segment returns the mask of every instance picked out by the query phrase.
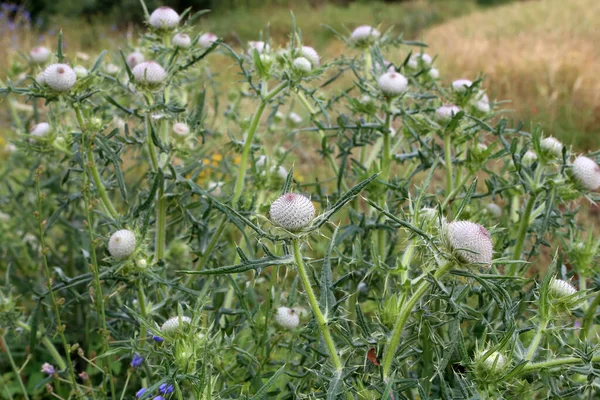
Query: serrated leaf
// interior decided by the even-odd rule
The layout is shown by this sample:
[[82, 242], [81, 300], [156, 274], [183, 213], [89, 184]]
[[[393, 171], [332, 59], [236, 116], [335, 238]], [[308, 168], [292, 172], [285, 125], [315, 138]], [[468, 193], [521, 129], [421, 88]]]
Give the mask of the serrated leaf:
[[286, 177], [286, 179], [282, 190], [281, 195], [283, 195], [290, 192], [293, 183], [294, 171], [294, 166], [292, 166]]
[[339, 231], [339, 227], [338, 225], [334, 231], [324, 258], [321, 272], [320, 303], [320, 308], [327, 314], [332, 313], [335, 302], [335, 297], [332, 288], [331, 254], [336, 243], [336, 239]]
[[283, 257], [266, 257], [256, 260], [249, 260], [238, 264], [220, 267], [212, 269], [199, 271], [191, 270], [179, 270], [178, 272], [185, 274], [198, 275], [220, 275], [244, 272], [251, 270], [262, 270], [262, 269], [270, 266], [279, 265], [292, 264], [295, 259], [291, 256], [285, 256]]
[[115, 174], [121, 195], [126, 202], [127, 200], [127, 193], [123, 173], [121, 169], [119, 161], [120, 161], [119, 157], [114, 153], [110, 147], [106, 138], [98, 135], [96, 138], [95, 143], [99, 145], [99, 146], [114, 166]]
[[92, 73], [96, 71], [99, 67], [103, 59], [107, 53], [106, 49], [105, 51], [104, 49], [97, 58], [93, 66], [90, 70], [90, 73]]
[[263, 399], [266, 395], [270, 388], [274, 386], [279, 378], [284, 372], [286, 365], [284, 364], [281, 368], [276, 371], [269, 379], [256, 393], [252, 398], [251, 396], [251, 400], [256, 400]]

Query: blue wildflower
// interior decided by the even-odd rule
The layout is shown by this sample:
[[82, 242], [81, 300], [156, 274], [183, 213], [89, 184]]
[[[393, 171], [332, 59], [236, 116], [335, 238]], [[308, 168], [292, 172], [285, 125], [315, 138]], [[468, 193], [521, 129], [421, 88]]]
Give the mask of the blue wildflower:
[[131, 366], [134, 368], [136, 368], [140, 366], [144, 360], [144, 357], [140, 355], [136, 354], [135, 354], [131, 362]]
[[146, 388], [142, 388], [136, 392], [136, 398], [138, 399], [142, 397], [147, 391], [147, 389]]
[[171, 394], [174, 390], [173, 384], [172, 386], [171, 384], [167, 385], [166, 383], [164, 383], [159, 386], [159, 390], [161, 394]]
[[159, 336], [154, 336], [153, 335], [152, 340], [154, 340], [155, 342], [162, 343], [164, 340], [165, 339]]
[[156, 396], [153, 400], [165, 400], [162, 396], [158, 395], [160, 396]]

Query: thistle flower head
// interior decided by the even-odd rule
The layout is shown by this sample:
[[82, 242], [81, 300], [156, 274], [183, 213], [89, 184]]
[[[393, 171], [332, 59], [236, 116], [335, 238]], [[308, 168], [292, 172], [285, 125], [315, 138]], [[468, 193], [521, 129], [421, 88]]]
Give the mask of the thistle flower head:
[[[481, 369], [483, 373], [487, 374], [498, 373], [503, 371], [508, 365], [508, 361], [505, 356], [497, 351], [493, 351], [487, 358], [483, 359], [480, 358], [479, 363]], [[483, 351], [480, 357], [481, 357], [488, 351]]]
[[259, 54], [269, 52], [270, 48], [269, 44], [268, 44], [263, 41], [249, 41], [248, 44], [248, 52], [251, 56], [253, 50], [256, 50]]
[[439, 70], [435, 68], [431, 68], [428, 73], [430, 77], [431, 78], [435, 80], [439, 78], [440, 74], [439, 75]]
[[398, 96], [406, 92], [408, 85], [408, 81], [403, 75], [396, 72], [387, 72], [378, 78], [378, 85], [383, 94], [390, 97]]
[[536, 154], [532, 151], [526, 151], [522, 158], [522, 163], [527, 166], [531, 166], [537, 159], [538, 158]]
[[553, 279], [550, 283], [549, 289], [551, 294], [556, 298], [560, 298], [573, 296], [578, 292], [576, 288], [572, 286], [569, 282], [559, 279]]
[[44, 69], [44, 82], [51, 88], [57, 91], [62, 92], [70, 90], [74, 85], [77, 78], [76, 74], [73, 69], [69, 66], [65, 64], [53, 64]]
[[472, 104], [474, 108], [482, 113], [488, 113], [491, 109], [488, 95], [482, 90], [480, 90], [475, 96], [472, 101]]
[[350, 37], [350, 42], [357, 46], [362, 47], [367, 46], [375, 42], [381, 35], [379, 31], [371, 26], [364, 25], [356, 28], [352, 33]]
[[302, 195], [295, 193], [286, 193], [272, 203], [270, 209], [270, 216], [273, 223], [281, 227], [290, 231], [297, 231], [307, 226], [312, 220], [315, 213], [315, 208], [310, 199]]
[[283, 307], [278, 307], [277, 311], [274, 317], [276, 323], [283, 328], [288, 330], [295, 329], [299, 324], [299, 315], [293, 308]]
[[311, 63], [307, 58], [303, 57], [299, 57], [295, 59], [294, 58], [292, 65], [294, 70], [295, 70], [302, 73], [308, 73], [310, 72], [312, 68], [312, 64]]
[[319, 67], [320, 63], [320, 59], [319, 55], [315, 49], [311, 47], [307, 46], [302, 46], [300, 50], [299, 51], [300, 56], [304, 57], [305, 59], [309, 60], [313, 68], [315, 68]]
[[597, 190], [600, 186], [600, 166], [593, 160], [584, 156], [578, 156], [573, 163], [571, 171], [577, 182], [586, 189], [591, 190]]
[[55, 367], [52, 365], [48, 363], [45, 363], [42, 365], [41, 372], [46, 374], [49, 375], [53, 375], [55, 372]]
[[149, 19], [149, 24], [155, 28], [162, 29], [171, 29], [177, 26], [180, 21], [180, 17], [178, 13], [171, 8], [165, 6], [161, 6], [153, 11]]
[[33, 127], [30, 131], [30, 135], [36, 137], [43, 137], [47, 135], [51, 130], [51, 126], [46, 122], [42, 122], [33, 126]]
[[158, 86], [166, 80], [167, 74], [163, 67], [155, 61], [146, 61], [138, 64], [132, 69], [132, 73], [134, 77], [135, 82], [145, 85], [152, 86]]
[[111, 256], [116, 260], [121, 260], [129, 257], [135, 251], [136, 247], [136, 239], [135, 234], [131, 231], [127, 229], [123, 229], [117, 231], [112, 234], [109, 240], [108, 246], [108, 250]]
[[88, 76], [88, 70], [83, 66], [77, 65], [79, 66], [75, 66], [73, 69], [78, 79], [79, 78], [84, 78]]
[[444, 105], [435, 110], [435, 117], [438, 121], [443, 122], [448, 122], [454, 118], [454, 116], [458, 114], [461, 110], [460, 108], [454, 105]]
[[407, 64], [410, 68], [415, 69], [416, 69], [421, 65], [427, 67], [431, 66], [433, 61], [432, 57], [429, 55], [425, 53], [417, 53], [412, 55], [411, 56]]
[[488, 266], [491, 264], [493, 251], [493, 247], [489, 232], [481, 225], [468, 221], [453, 221], [447, 225], [446, 232], [446, 237], [449, 243], [450, 247], [454, 252], [459, 260], [468, 264], [481, 264]]
[[206, 48], [210, 47], [212, 44], [218, 40], [218, 36], [213, 33], [208, 32], [203, 34], [199, 37], [199, 38], [198, 42], [201, 47]]
[[118, 65], [111, 63], [104, 67], [105, 72], [110, 75], [117, 75], [120, 71], [120, 69]]
[[190, 47], [191, 43], [191, 39], [190, 36], [184, 33], [178, 33], [173, 36], [172, 43], [176, 46], [182, 48], [186, 48]]
[[168, 333], [174, 332], [185, 325], [189, 325], [192, 321], [190, 317], [184, 316], [180, 317], [176, 316], [171, 318], [164, 322], [160, 328], [161, 332]]
[[138, 51], [135, 51], [131, 53], [126, 57], [126, 61], [130, 68], [133, 68], [137, 65], [145, 61], [145, 57], [142, 53]]
[[543, 150], [549, 155], [556, 157], [561, 157], [562, 155], [563, 144], [560, 141], [553, 137], [548, 137], [541, 140], [540, 145]]
[[39, 64], [44, 63], [49, 59], [51, 54], [51, 50], [46, 47], [42, 46], [37, 46], [39, 47], [34, 47], [30, 52], [30, 56], [31, 58], [34, 62]]
[[466, 92], [473, 84], [473, 82], [469, 80], [465, 79], [460, 79], [452, 82], [452, 88], [456, 91], [462, 93]]
[[177, 135], [181, 137], [184, 137], [188, 135], [190, 131], [189, 125], [183, 122], [178, 122], [173, 125], [173, 132]]

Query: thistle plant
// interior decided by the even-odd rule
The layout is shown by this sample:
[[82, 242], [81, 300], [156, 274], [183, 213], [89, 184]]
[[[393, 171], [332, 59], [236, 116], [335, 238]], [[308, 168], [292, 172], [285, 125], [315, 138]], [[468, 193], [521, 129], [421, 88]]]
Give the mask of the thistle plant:
[[[595, 235], [590, 205], [599, 199], [600, 174], [598, 153], [580, 154], [534, 125], [530, 131], [503, 118], [502, 102], [491, 98], [481, 77], [450, 77], [436, 65], [435, 50], [397, 35], [392, 27], [360, 26], [346, 33], [333, 32], [347, 47], [343, 55], [317, 51], [297, 20], [284, 47], [265, 30], [247, 43], [230, 43], [196, 27], [200, 12], [162, 7], [149, 11], [142, 0], [140, 10], [147, 22], [137, 38], [83, 60], [64, 50], [61, 33], [57, 43], [24, 51], [0, 86], [11, 148], [1, 149], [0, 230], [0, 343], [3, 398], [147, 399], [294, 398], [362, 399], [471, 398], [594, 398], [598, 396], [600, 279], [596, 271], [600, 242]], [[236, 72], [229, 78], [223, 65]]]

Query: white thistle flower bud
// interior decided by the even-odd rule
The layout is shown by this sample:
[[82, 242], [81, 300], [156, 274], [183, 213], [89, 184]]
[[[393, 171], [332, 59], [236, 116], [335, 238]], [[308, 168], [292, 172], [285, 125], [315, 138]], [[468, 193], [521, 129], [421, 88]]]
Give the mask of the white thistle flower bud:
[[494, 351], [482, 362], [482, 366], [486, 372], [491, 373], [502, 371], [507, 365], [507, 360], [505, 356], [498, 352]]
[[171, 29], [175, 27], [179, 24], [180, 20], [180, 16], [176, 11], [169, 7], [161, 6], [152, 12], [149, 19], [149, 24], [155, 28], [162, 29]]
[[432, 65], [433, 60], [431, 56], [425, 53], [418, 53], [411, 55], [411, 56], [407, 64], [410, 68], [415, 69], [419, 68], [419, 64], [421, 64], [426, 67], [428, 67]]
[[379, 31], [371, 26], [364, 25], [356, 28], [352, 33], [350, 37], [350, 41], [355, 44], [361, 46], [365, 46], [370, 44], [376, 41], [381, 35]]
[[116, 65], [111, 63], [111, 64], [106, 65], [105, 68], [104, 67], [106, 73], [110, 75], [116, 75], [118, 74], [120, 70], [119, 66]]
[[578, 156], [575, 160], [572, 165], [572, 171], [573, 175], [580, 184], [585, 188], [589, 190], [597, 190], [600, 186], [600, 166], [593, 160], [587, 157], [583, 156]]
[[276, 174], [277, 172], [278, 177], [283, 178], [281, 179], [286, 179], [288, 174], [288, 172], [285, 167], [281, 166], [280, 165], [277, 169]]
[[51, 126], [46, 122], [42, 122], [37, 124], [30, 130], [30, 136], [37, 137], [35, 138], [40, 138], [46, 136], [51, 130]]
[[435, 110], [435, 115], [436, 119], [441, 122], [449, 122], [454, 116], [458, 114], [461, 110], [460, 108], [454, 105], [444, 105]]
[[34, 62], [39, 64], [44, 63], [49, 59], [51, 54], [51, 50], [46, 47], [42, 46], [38, 46], [40, 47], [35, 47], [31, 49], [30, 54], [31, 58]]
[[548, 137], [541, 140], [540, 144], [541, 148], [551, 155], [555, 157], [561, 157], [562, 155], [563, 144], [560, 141], [553, 137]]
[[408, 80], [402, 75], [398, 73], [394, 72], [387, 72], [381, 76], [378, 80], [378, 85], [383, 94], [390, 97], [398, 96], [406, 92], [408, 85]]
[[111, 256], [116, 260], [121, 260], [126, 258], [130, 256], [135, 251], [136, 247], [136, 239], [135, 234], [131, 231], [126, 229], [122, 229], [117, 231], [112, 234], [109, 240], [108, 246], [108, 250]]
[[134, 68], [137, 65], [145, 61], [145, 57], [142, 53], [138, 51], [135, 51], [131, 53], [125, 58], [127, 63], [130, 68]]
[[267, 158], [265, 155], [261, 155], [256, 162], [255, 165], [258, 168], [263, 168], [266, 164]]
[[298, 71], [302, 73], [308, 73], [311, 71], [312, 67], [311, 63], [307, 58], [301, 57], [295, 58], [292, 64], [294, 70]]
[[270, 216], [273, 223], [285, 229], [292, 231], [297, 231], [309, 225], [313, 218], [315, 213], [315, 208], [310, 199], [302, 195], [294, 193], [286, 193], [272, 203], [270, 209]]
[[538, 158], [536, 154], [532, 151], [528, 151], [523, 155], [522, 159], [522, 163], [527, 166], [531, 166], [537, 159]]
[[88, 71], [85, 67], [78, 65], [79, 66], [75, 66], [73, 69], [78, 79], [79, 78], [84, 78], [88, 76]]
[[45, 85], [44, 71], [42, 71], [36, 76], [35, 80], [37, 83], [41, 85]]
[[463, 93], [467, 91], [473, 84], [473, 82], [469, 80], [465, 79], [460, 79], [452, 82], [452, 86], [455, 91]]
[[218, 36], [213, 33], [208, 32], [203, 34], [199, 37], [199, 38], [198, 42], [201, 47], [206, 48], [210, 47], [215, 42], [218, 40]]
[[276, 323], [283, 328], [289, 330], [295, 329], [299, 324], [299, 315], [294, 309], [286, 307], [278, 307], [277, 311], [274, 317]]
[[176, 46], [182, 48], [186, 48], [190, 47], [191, 43], [191, 39], [190, 36], [184, 33], [179, 33], [173, 36], [172, 43]]
[[288, 116], [288, 120], [294, 125], [298, 125], [302, 123], [303, 122], [303, 118], [298, 114], [294, 112], [290, 112]]
[[438, 216], [438, 210], [434, 208], [428, 207], [422, 207], [418, 212], [419, 217], [427, 221], [432, 221], [437, 220]]
[[44, 80], [47, 85], [51, 88], [57, 91], [61, 92], [70, 90], [74, 85], [76, 81], [77, 77], [73, 69], [69, 66], [65, 64], [53, 64], [44, 69]]
[[489, 232], [481, 225], [468, 221], [453, 221], [447, 225], [447, 239], [452, 249], [460, 260], [466, 263], [473, 264], [471, 263], [483, 264], [488, 267], [491, 264], [493, 251], [493, 247]]
[[132, 73], [136, 82], [153, 86], [157, 86], [161, 84], [166, 80], [167, 74], [161, 65], [154, 61], [146, 61], [136, 65], [132, 70]]
[[480, 90], [474, 98], [472, 102], [474, 108], [479, 111], [483, 113], [488, 113], [491, 109], [490, 105], [489, 98], [486, 93], [482, 90]]
[[576, 288], [572, 286], [569, 282], [559, 279], [553, 279], [550, 284], [549, 290], [552, 295], [557, 298], [566, 297], [572, 296], [578, 292]]
[[501, 207], [494, 203], [490, 203], [486, 206], [486, 210], [493, 216], [497, 218], [500, 218], [502, 215], [502, 211]]
[[173, 132], [177, 135], [181, 137], [184, 137], [188, 135], [190, 131], [189, 127], [186, 123], [182, 122], [178, 122], [173, 125]]
[[439, 78], [440, 74], [439, 75], [439, 70], [435, 68], [431, 68], [428, 73], [431, 78], [435, 80]]
[[319, 67], [320, 63], [320, 59], [319, 55], [315, 49], [311, 47], [307, 46], [302, 46], [299, 52], [301, 56], [310, 61], [311, 64], [313, 68], [315, 68]]
[[249, 41], [248, 44], [248, 54], [252, 56], [253, 50], [256, 50], [259, 54], [269, 52], [270, 48], [269, 44], [268, 44], [263, 41]]
[[192, 321], [190, 317], [184, 316], [180, 317], [176, 316], [171, 318], [164, 322], [160, 328], [161, 332], [168, 333], [174, 332], [185, 325], [189, 325]]

